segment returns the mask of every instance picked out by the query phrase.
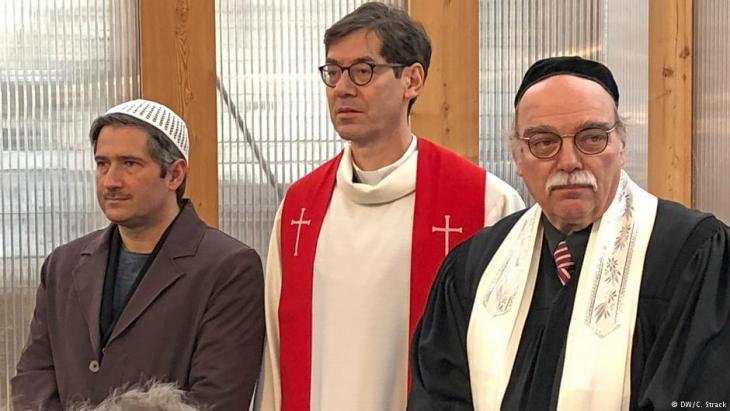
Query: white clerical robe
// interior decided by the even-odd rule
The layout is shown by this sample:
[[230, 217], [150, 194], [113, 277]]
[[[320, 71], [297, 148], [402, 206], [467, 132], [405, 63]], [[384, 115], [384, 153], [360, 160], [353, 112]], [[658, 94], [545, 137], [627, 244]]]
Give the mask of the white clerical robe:
[[[412, 232], [418, 150], [409, 149], [389, 173], [374, 185], [353, 182], [353, 164], [348, 146], [337, 171], [335, 190], [321, 228], [314, 261], [312, 339], [311, 411], [405, 411], [407, 397], [409, 304]], [[279, 364], [279, 341], [278, 310], [281, 287], [280, 227], [281, 211], [280, 207], [273, 227], [267, 263], [265, 287], [267, 339], [264, 355], [264, 366], [255, 409], [279, 411], [281, 407]], [[514, 189], [494, 175], [487, 173], [485, 196], [485, 225], [491, 225], [503, 217], [524, 207], [523, 201]], [[360, 179], [368, 181], [373, 176], [360, 173]]]

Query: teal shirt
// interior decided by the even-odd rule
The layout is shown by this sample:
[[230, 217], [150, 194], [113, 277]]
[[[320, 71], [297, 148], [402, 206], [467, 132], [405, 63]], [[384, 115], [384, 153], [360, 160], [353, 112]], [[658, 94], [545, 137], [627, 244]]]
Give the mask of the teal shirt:
[[117, 270], [114, 287], [114, 293], [112, 309], [114, 318], [116, 319], [123, 308], [129, 293], [137, 278], [150, 255], [151, 254], [145, 254], [130, 252], [123, 245], [120, 250]]

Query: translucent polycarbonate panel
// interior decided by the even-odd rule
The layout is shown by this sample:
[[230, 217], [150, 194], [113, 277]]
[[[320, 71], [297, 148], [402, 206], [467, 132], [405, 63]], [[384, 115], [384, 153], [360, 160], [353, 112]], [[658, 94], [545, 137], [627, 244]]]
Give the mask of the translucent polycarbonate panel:
[[607, 18], [603, 35], [604, 62], [612, 71], [620, 91], [619, 112], [627, 126], [627, 138], [625, 170], [637, 184], [646, 189], [648, 180], [648, 24], [648, 1], [623, 0], [606, 0], [606, 14]]
[[[533, 202], [520, 178], [516, 173], [505, 137], [513, 125], [514, 117], [513, 101], [523, 74], [532, 63], [539, 59], [552, 56], [575, 55], [604, 62], [613, 70], [621, 91], [620, 113], [630, 114], [631, 147], [638, 146], [636, 154], [630, 151], [626, 167], [634, 176], [638, 183], [645, 186], [646, 155], [640, 149], [646, 146], [646, 85], [648, 22], [648, 12], [645, 4], [637, 5], [626, 0], [480, 0], [480, 163], [517, 189], [526, 201]], [[632, 121], [639, 121], [635, 127]]]
[[[325, 29], [366, 1], [318, 0], [297, 1], [283, 0], [216, 0], [219, 137], [218, 163], [220, 206], [220, 227], [226, 232], [252, 246], [265, 258], [271, 229], [276, 211], [288, 186], [337, 153], [343, 147], [329, 120], [324, 86], [316, 69], [325, 61], [323, 38]], [[405, 9], [407, 0], [391, 0], [386, 3]]]
[[725, 222], [730, 224], [730, 187], [727, 176], [727, 165], [730, 158], [730, 83], [727, 79], [727, 69], [730, 65], [730, 3], [724, 0], [706, 0], [694, 3], [694, 76], [693, 143], [693, 201], [696, 208], [713, 213]]
[[104, 225], [106, 221], [98, 209], [95, 197], [93, 157], [87, 135], [91, 121], [110, 106], [139, 94], [137, 1], [77, 0], [2, 0], [0, 4], [0, 336], [0, 409], [10, 407], [8, 379], [14, 374], [20, 352], [25, 341], [33, 309], [41, 262], [54, 248]]

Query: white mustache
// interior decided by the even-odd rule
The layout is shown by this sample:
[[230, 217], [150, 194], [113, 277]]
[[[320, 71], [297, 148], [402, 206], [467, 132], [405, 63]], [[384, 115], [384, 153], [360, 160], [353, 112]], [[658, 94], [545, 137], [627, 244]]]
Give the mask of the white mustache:
[[595, 176], [590, 172], [586, 170], [581, 170], [571, 173], [561, 172], [557, 172], [550, 176], [546, 182], [545, 189], [548, 194], [554, 189], [559, 187], [571, 185], [590, 185], [595, 193], [597, 190], [597, 182]]

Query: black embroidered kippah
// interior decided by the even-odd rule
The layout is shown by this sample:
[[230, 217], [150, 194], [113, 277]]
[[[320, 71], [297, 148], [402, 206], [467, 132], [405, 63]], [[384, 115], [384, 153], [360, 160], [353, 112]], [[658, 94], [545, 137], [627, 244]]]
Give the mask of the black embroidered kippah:
[[610, 70], [604, 65], [598, 62], [581, 58], [576, 56], [568, 56], [566, 57], [552, 57], [540, 60], [534, 63], [527, 71], [524, 76], [514, 101], [515, 108], [517, 106], [526, 91], [535, 84], [547, 78], [558, 75], [571, 75], [587, 79], [595, 82], [601, 85], [612, 97], [617, 107], [619, 102], [619, 92], [618, 87]]

